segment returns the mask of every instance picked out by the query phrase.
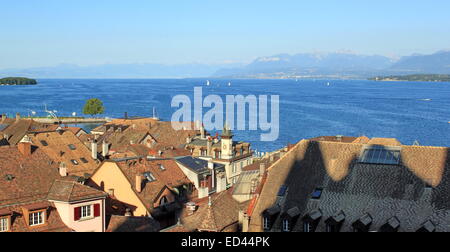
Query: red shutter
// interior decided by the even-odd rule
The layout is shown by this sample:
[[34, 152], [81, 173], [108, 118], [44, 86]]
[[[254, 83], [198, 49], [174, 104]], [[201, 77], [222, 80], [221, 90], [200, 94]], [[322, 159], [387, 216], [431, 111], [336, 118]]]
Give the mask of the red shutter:
[[76, 221], [80, 220], [81, 216], [81, 207], [78, 207], [74, 209], [74, 221]]
[[100, 204], [95, 204], [94, 207], [94, 217], [99, 217], [101, 215], [100, 212]]

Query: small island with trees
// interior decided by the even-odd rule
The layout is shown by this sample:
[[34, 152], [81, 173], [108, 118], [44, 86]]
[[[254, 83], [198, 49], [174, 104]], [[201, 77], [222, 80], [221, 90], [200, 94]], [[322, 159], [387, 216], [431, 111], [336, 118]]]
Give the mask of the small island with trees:
[[37, 83], [37, 81], [33, 79], [26, 78], [20, 77], [7, 77], [9, 78], [4, 78], [0, 79], [0, 85], [36, 85]]
[[417, 74], [415, 75], [394, 76], [374, 77], [369, 79], [369, 80], [378, 81], [401, 81], [422, 82], [450, 82], [450, 75], [436, 74]]

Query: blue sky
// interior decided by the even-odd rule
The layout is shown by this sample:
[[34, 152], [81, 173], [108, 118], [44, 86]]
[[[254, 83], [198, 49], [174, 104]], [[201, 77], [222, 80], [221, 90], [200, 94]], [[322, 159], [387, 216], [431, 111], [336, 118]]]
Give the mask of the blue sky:
[[213, 64], [232, 62], [248, 62], [260, 56], [268, 56], [281, 53], [322, 52], [349, 50], [364, 54], [381, 54], [391, 56], [400, 56], [415, 53], [429, 53], [450, 48], [450, 0], [419, 1], [415, 0], [379, 0], [375, 1], [343, 0], [304, 1], [296, 0], [135, 0], [64, 0], [0, 0], [2, 19], [0, 23], [0, 68], [50, 66], [64, 63], [83, 65], [118, 63], [155, 63], [174, 64], [195, 62]]

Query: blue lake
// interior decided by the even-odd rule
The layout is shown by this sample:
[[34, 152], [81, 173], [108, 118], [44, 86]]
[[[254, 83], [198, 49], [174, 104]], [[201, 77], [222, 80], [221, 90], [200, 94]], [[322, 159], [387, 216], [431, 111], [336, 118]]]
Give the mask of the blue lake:
[[215, 94], [222, 96], [229, 95], [280, 95], [280, 138], [274, 142], [260, 142], [260, 131], [235, 131], [236, 139], [250, 141], [255, 149], [262, 151], [271, 151], [302, 139], [325, 135], [339, 135], [398, 138], [403, 144], [412, 144], [416, 139], [421, 145], [450, 146], [450, 83], [375, 82], [371, 81], [319, 80], [233, 80], [231, 88], [227, 85], [230, 80], [211, 80], [212, 84], [208, 88], [205, 84], [206, 80], [194, 79], [164, 80], [39, 80], [38, 86], [0, 86], [0, 113], [7, 113], [11, 116], [18, 112], [25, 116], [34, 111], [44, 117], [44, 103], [52, 110], [58, 111], [58, 116], [69, 116], [75, 111], [79, 116], [86, 99], [99, 98], [104, 101], [107, 117], [123, 117], [125, 111], [131, 116], [152, 116], [153, 106], [157, 109], [158, 115], [164, 120], [169, 120], [176, 109], [170, 106], [172, 97], [179, 94], [193, 95], [194, 87], [203, 86], [204, 95]]

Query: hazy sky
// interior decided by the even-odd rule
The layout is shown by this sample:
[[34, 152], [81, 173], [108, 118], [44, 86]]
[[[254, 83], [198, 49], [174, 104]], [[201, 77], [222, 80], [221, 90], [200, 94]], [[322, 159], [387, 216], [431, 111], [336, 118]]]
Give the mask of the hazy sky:
[[65, 63], [84, 65], [112, 63], [159, 63], [172, 64], [198, 62], [203, 63], [248, 62], [257, 57], [285, 53], [349, 50], [364, 54], [403, 55], [414, 53], [429, 53], [450, 48], [450, 0], [379, 0], [375, 1], [349, 0], [323, 0], [319, 1], [279, 0], [109, 0], [0, 0], [1, 15], [0, 30], [0, 68], [50, 66]]

